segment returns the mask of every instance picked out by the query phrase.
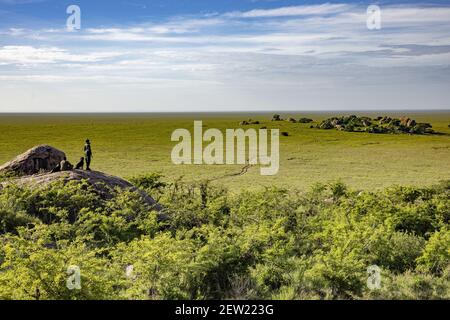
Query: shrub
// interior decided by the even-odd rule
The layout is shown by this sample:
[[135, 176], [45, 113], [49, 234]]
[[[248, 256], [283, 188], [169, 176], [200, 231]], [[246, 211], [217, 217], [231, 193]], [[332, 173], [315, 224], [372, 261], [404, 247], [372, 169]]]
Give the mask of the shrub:
[[[58, 184], [34, 190], [10, 185], [0, 191], [0, 298], [7, 299], [231, 299], [235, 298], [270, 299], [448, 299], [450, 278], [449, 224], [450, 214], [450, 182], [445, 182], [429, 188], [407, 187], [392, 187], [382, 191], [355, 192], [339, 181], [315, 185], [307, 192], [268, 187], [263, 189], [232, 193], [205, 181], [192, 185], [182, 181], [164, 182], [159, 174], [150, 174], [131, 179], [141, 188], [158, 194], [168, 220], [158, 223], [156, 213], [143, 202], [138, 192], [114, 190], [110, 197], [105, 198], [85, 182]], [[82, 290], [67, 290], [67, 267], [72, 264], [81, 267]], [[371, 290], [367, 287], [367, 267], [375, 263], [382, 269], [381, 289]], [[355, 117], [345, 120], [356, 122]]]
[[430, 271], [436, 274], [441, 274], [444, 270], [450, 266], [450, 230], [446, 229], [441, 230], [436, 232], [431, 236], [426, 245], [422, 256], [417, 259], [419, 265], [419, 269], [425, 271]]
[[301, 118], [297, 121], [300, 123], [308, 123], [313, 122], [313, 119], [307, 118]]

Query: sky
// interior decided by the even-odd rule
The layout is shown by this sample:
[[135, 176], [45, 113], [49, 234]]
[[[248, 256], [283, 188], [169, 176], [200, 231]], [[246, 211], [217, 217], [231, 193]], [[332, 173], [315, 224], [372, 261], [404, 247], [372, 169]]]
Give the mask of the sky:
[[[0, 112], [130, 112], [265, 111], [392, 110], [408, 109], [425, 110], [450, 109], [450, 1], [419, 2], [415, 1], [327, 1], [263, 0], [119, 0], [115, 1], [91, 0], [76, 1], [46, 0], [0, 0]], [[68, 30], [66, 22], [70, 15], [66, 11], [69, 5], [78, 5], [81, 11], [80, 30]], [[368, 28], [367, 6], [376, 4], [380, 9], [380, 29]]]

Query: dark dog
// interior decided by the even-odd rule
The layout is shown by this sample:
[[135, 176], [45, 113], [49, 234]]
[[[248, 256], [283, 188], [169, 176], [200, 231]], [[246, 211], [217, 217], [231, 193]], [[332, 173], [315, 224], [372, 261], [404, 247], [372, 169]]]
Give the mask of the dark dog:
[[82, 170], [84, 166], [84, 157], [81, 157], [79, 162], [76, 164], [75, 169], [80, 169]]

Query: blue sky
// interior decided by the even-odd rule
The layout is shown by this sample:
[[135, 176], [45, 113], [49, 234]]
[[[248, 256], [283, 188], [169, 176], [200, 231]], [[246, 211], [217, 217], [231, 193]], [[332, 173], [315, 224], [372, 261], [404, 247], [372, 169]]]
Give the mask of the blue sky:
[[[0, 112], [149, 111], [215, 111], [380, 109], [450, 109], [450, 1], [419, 2], [411, 1], [334, 1], [250, 0], [61, 1], [45, 0], [0, 0]], [[76, 3], [81, 9], [81, 30], [70, 32], [66, 29], [66, 7]], [[372, 3], [381, 7], [381, 30], [368, 30], [366, 9]]]

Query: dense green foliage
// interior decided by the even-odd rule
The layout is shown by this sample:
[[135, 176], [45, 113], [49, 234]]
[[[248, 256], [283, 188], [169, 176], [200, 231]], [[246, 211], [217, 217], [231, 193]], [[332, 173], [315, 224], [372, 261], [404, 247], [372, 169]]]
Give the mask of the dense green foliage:
[[[238, 298], [293, 299], [450, 299], [450, 182], [428, 188], [392, 187], [382, 191], [351, 192], [343, 183], [319, 184], [304, 193], [274, 188], [232, 194], [226, 190], [205, 184], [191, 185], [178, 181], [165, 183], [160, 175], [151, 174], [132, 178], [133, 182], [160, 201], [169, 220], [159, 220], [156, 212], [143, 203], [138, 194], [128, 191], [118, 191], [117, 196], [108, 200], [103, 199], [86, 183], [57, 184], [45, 189], [25, 189], [10, 185], [0, 192], [0, 299], [234, 299]], [[381, 267], [381, 289], [368, 289], [366, 269], [370, 264]], [[69, 265], [78, 265], [81, 272], [81, 289], [69, 290], [66, 286]]]

